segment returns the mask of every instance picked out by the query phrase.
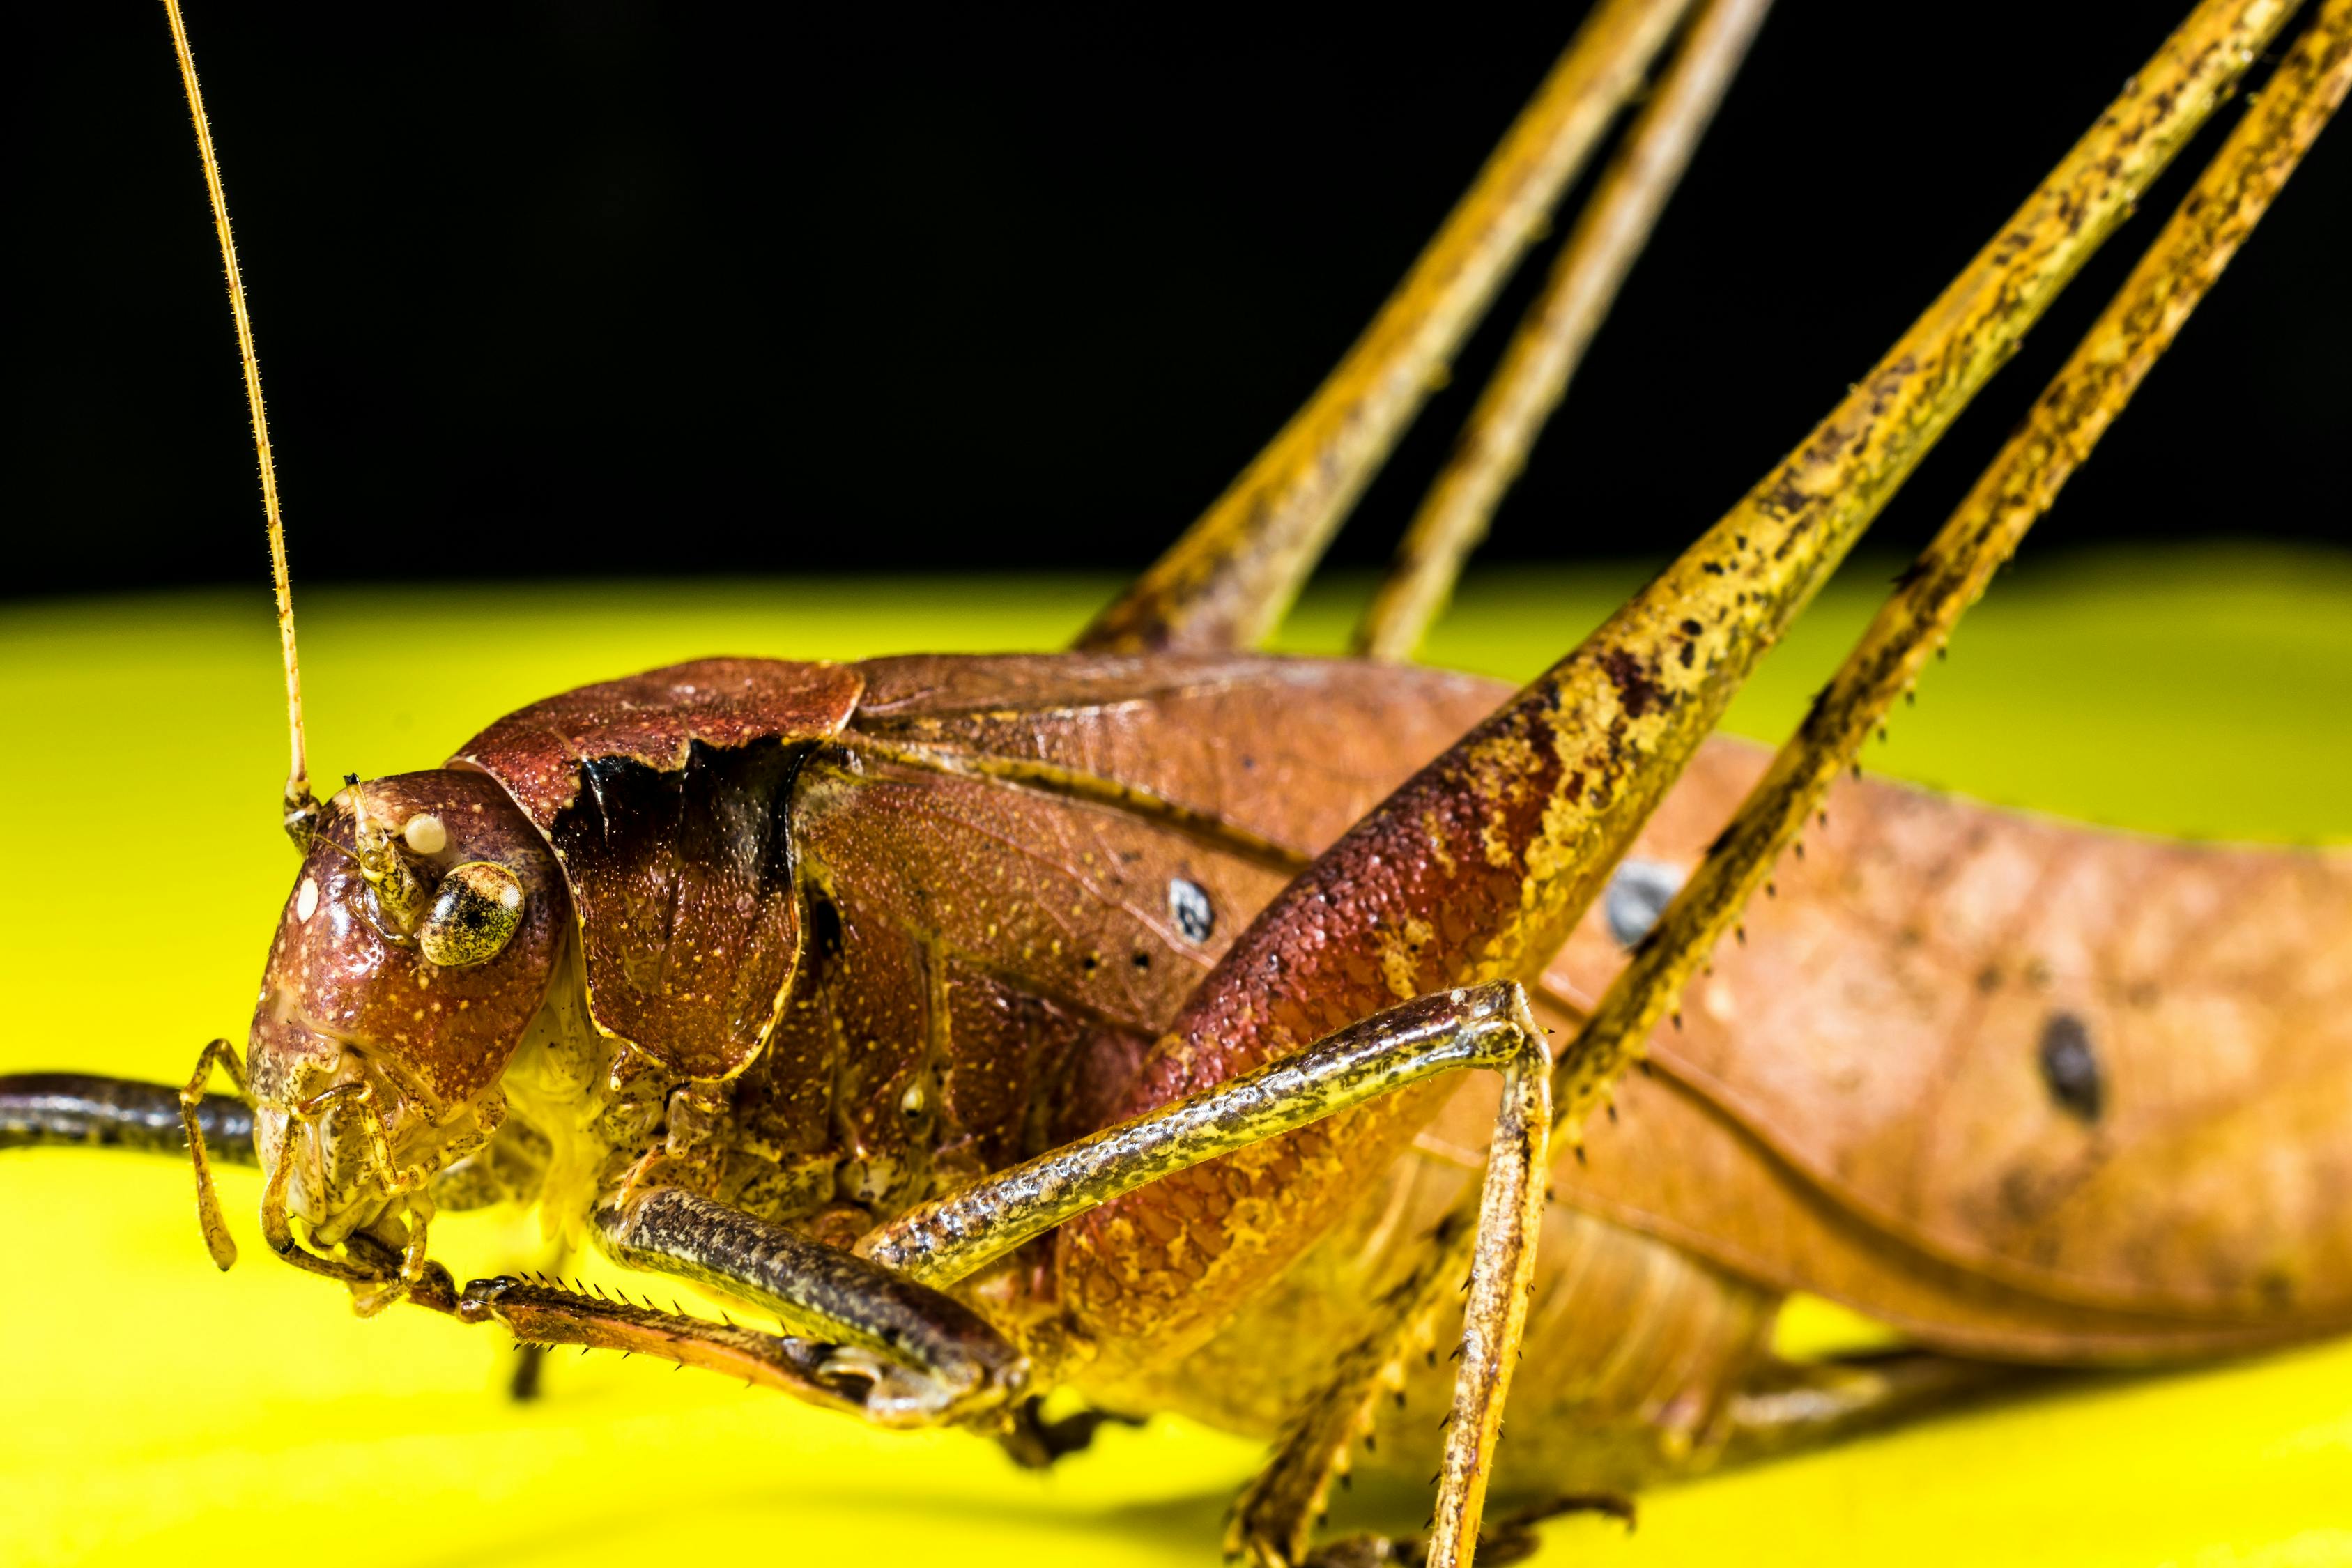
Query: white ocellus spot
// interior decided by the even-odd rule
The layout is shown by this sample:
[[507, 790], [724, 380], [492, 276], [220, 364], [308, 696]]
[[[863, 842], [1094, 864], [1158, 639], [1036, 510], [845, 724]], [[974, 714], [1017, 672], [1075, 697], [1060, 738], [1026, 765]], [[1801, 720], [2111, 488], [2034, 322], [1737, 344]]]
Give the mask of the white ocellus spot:
[[296, 902], [296, 912], [299, 921], [307, 922], [315, 913], [319, 900], [319, 890], [315, 879], [306, 878], [299, 888]]
[[403, 830], [403, 836], [409, 849], [419, 855], [435, 855], [442, 851], [447, 844], [447, 834], [444, 824], [438, 816], [429, 813], [421, 813], [409, 818]]
[[1214, 911], [1208, 894], [1197, 885], [1181, 878], [1171, 879], [1167, 893], [1171, 917], [1181, 935], [1189, 942], [1199, 944], [1209, 940], [1214, 930]]
[[1654, 861], [1629, 859], [1621, 862], [1608, 885], [1603, 900], [1604, 918], [1612, 934], [1621, 946], [1630, 949], [1639, 943], [1654, 927], [1685, 880], [1683, 870], [1673, 865]]

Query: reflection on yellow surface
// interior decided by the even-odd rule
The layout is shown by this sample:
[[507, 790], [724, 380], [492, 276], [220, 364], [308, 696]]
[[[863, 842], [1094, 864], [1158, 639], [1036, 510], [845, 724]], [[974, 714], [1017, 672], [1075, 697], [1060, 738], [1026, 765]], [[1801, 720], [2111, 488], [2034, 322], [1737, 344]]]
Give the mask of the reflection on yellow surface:
[[[516, 1408], [498, 1395], [510, 1355], [484, 1330], [404, 1310], [358, 1322], [330, 1286], [274, 1263], [253, 1233], [257, 1179], [230, 1172], [223, 1194], [247, 1260], [223, 1277], [205, 1258], [184, 1169], [156, 1159], [43, 1151], [0, 1156], [0, 1559], [9, 1563], [661, 1563], [672, 1562], [1212, 1564], [1223, 1506], [1257, 1458], [1257, 1446], [1169, 1421], [1118, 1431], [1046, 1476], [1014, 1471], [992, 1447], [957, 1436], [887, 1436], [761, 1394], [641, 1361], [559, 1355], [540, 1404]], [[0, 1070], [72, 1066], [176, 1081], [210, 1036], [241, 1037], [267, 942], [294, 867], [274, 821], [283, 756], [272, 623], [259, 591], [52, 605], [1, 612], [0, 985], [10, 1004]], [[1588, 1520], [1552, 1526], [1541, 1562], [1609, 1564], [1925, 1563], [2296, 1564], [2352, 1562], [2352, 1342], [2192, 1372], [2107, 1381], [1648, 1496], [1636, 1534]], [[2292, 840], [2352, 839], [2352, 564], [2335, 557], [2196, 553], [2032, 564], [1997, 585], [1870, 765], [1991, 799], [2146, 829]], [[300, 604], [314, 767], [320, 776], [427, 767], [497, 713], [571, 685], [699, 654], [857, 657], [887, 651], [1055, 647], [1102, 600], [1107, 582], [962, 581], [314, 593]], [[1430, 653], [1437, 662], [1525, 676], [1591, 626], [1634, 580], [1631, 573], [1545, 571], [1489, 579], [1466, 595]], [[1733, 728], [1778, 740], [1882, 590], [1887, 563], [1864, 563], [1828, 594], [1734, 710]], [[436, 1250], [463, 1277], [538, 1261], [535, 1226], [456, 1215], [435, 1228]], [[1335, 646], [1348, 605], [1312, 600], [1292, 625], [1293, 646]], [[1843, 1331], [1832, 1310], [1802, 1306], [1787, 1331], [1816, 1341]]]

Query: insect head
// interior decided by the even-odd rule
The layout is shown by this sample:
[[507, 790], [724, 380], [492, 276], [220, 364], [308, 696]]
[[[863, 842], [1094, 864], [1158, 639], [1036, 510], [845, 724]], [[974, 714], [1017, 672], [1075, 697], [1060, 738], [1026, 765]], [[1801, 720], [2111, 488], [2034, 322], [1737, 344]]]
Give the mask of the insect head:
[[[432, 1175], [486, 1142], [506, 1113], [499, 1080], [545, 995], [570, 924], [568, 894], [554, 857], [521, 811], [495, 782], [478, 773], [446, 769], [351, 784], [324, 805], [272, 946], [249, 1036], [247, 1065], [259, 1160], [270, 1175], [262, 1220], [274, 1247], [292, 1262], [330, 1263], [316, 1253], [352, 1244], [355, 1252], [421, 1256]], [[295, 1247], [288, 1217], [307, 1222], [310, 1248]]]

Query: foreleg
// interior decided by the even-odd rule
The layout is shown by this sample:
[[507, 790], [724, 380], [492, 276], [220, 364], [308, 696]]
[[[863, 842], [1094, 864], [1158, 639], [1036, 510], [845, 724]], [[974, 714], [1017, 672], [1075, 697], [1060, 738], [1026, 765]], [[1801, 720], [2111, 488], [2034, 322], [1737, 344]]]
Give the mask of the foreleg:
[[659, 1188], [624, 1196], [595, 1214], [599, 1237], [608, 1254], [624, 1265], [680, 1277], [758, 1303], [776, 1314], [789, 1332], [823, 1349], [814, 1374], [826, 1386], [862, 1382], [858, 1412], [874, 1424], [896, 1428], [980, 1421], [996, 1415], [1027, 1389], [1029, 1363], [1002, 1334], [961, 1303], [906, 1276], [693, 1193]]
[[[903, 1415], [908, 1377], [882, 1371], [872, 1358], [845, 1354], [841, 1346], [824, 1340], [774, 1333], [690, 1314], [677, 1301], [666, 1311], [646, 1293], [641, 1305], [617, 1289], [608, 1297], [601, 1287], [568, 1286], [541, 1271], [473, 1281], [457, 1292], [436, 1264], [408, 1300], [468, 1322], [499, 1322], [516, 1337], [519, 1364], [536, 1367], [557, 1345], [616, 1351], [729, 1376], [853, 1416]], [[1017, 1463], [1038, 1469], [1089, 1445], [1096, 1429], [1106, 1424], [1139, 1425], [1139, 1417], [1092, 1408], [1047, 1421], [1034, 1398], [1008, 1402], [992, 1423], [992, 1434]]]
[[[508, 1396], [516, 1404], [530, 1403], [540, 1397], [547, 1354], [545, 1347], [538, 1344], [527, 1343], [520, 1347], [508, 1383]], [[570, 1249], [567, 1242], [559, 1240], [551, 1249], [547, 1269], [538, 1272], [560, 1274], [567, 1260]]]
[[[233, 1264], [236, 1253], [215, 1196], [210, 1173], [210, 1154], [241, 1165], [256, 1163], [252, 1112], [247, 1100], [241, 1065], [227, 1041], [215, 1039], [205, 1046], [189, 1082], [180, 1089], [90, 1075], [58, 1073], [22, 1075], [0, 1079], [0, 1148], [77, 1144], [185, 1155], [194, 1163], [199, 1218], [210, 1255], [223, 1270]], [[205, 1093], [205, 1084], [215, 1068], [226, 1073], [237, 1091], [234, 1097]]]
[[733, 1377], [849, 1414], [866, 1414], [874, 1383], [869, 1366], [842, 1358], [836, 1345], [709, 1321], [676, 1309], [665, 1311], [648, 1299], [641, 1305], [624, 1297], [567, 1288], [549, 1279], [504, 1276], [471, 1282], [458, 1292], [436, 1264], [407, 1297], [411, 1301], [469, 1322], [498, 1322], [514, 1334], [525, 1354], [569, 1345], [645, 1355]]

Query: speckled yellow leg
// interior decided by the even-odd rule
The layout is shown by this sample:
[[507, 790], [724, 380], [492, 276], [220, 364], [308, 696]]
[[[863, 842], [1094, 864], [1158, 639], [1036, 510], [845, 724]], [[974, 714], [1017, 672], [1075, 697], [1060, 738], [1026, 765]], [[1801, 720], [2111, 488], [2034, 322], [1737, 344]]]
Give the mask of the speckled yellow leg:
[[1698, 7], [1676, 57], [1633, 125], [1561, 249], [1543, 291], [1526, 314], [1407, 530], [1391, 572], [1367, 609], [1354, 638], [1357, 652], [1385, 659], [1408, 660], [1449, 599], [1456, 579], [1540, 433], [1647, 239], [1769, 8], [1769, 0], [1708, 0]]
[[1564, 1115], [1577, 1118], [1605, 1096], [1607, 1084], [1644, 1045], [1691, 975], [1727, 934], [1828, 789], [1922, 670], [2127, 403], [2253, 227], [2352, 85], [2352, 0], [2328, 0], [2124, 284], [1969, 493], [1898, 586], [1594, 1011], [1572, 1055], [1576, 1073], [1555, 1085]]
[[[1389, 1290], [1381, 1305], [1379, 1328], [1341, 1352], [1332, 1377], [1294, 1418], [1266, 1466], [1239, 1498], [1226, 1534], [1226, 1549], [1259, 1568], [1280, 1568], [1307, 1561], [1307, 1542], [1349, 1445], [1370, 1433], [1371, 1405], [1384, 1392], [1402, 1387], [1403, 1357], [1424, 1349], [1433, 1357], [1433, 1322], [1451, 1297], [1466, 1291], [1461, 1337], [1450, 1357], [1458, 1363], [1428, 1542], [1413, 1549], [1415, 1560], [1440, 1568], [1467, 1568], [1479, 1546], [1479, 1525], [1512, 1374], [1518, 1358], [1543, 1211], [1549, 1100], [1528, 1076], [1507, 1078], [1493, 1138], [1475, 1227], [1461, 1215], [1443, 1220], [1409, 1274]], [[1336, 1545], [1340, 1560], [1364, 1543]]]
[[1277, 624], [1348, 511], [1431, 392], [1444, 384], [1447, 365], [1524, 251], [1542, 233], [1549, 213], [1687, 7], [1688, 0], [1601, 0], [1448, 219], [1363, 335], [1302, 409], [1180, 540], [1082, 634], [1078, 647], [1107, 651], [1218, 651], [1255, 646]]
[[[1217, 962], [1139, 1070], [1127, 1104], [1139, 1113], [1256, 1068], [1402, 996], [1540, 973], [1751, 671], [1911, 470], [2286, 18], [2286, 0], [2205, 0], [2011, 219], [1809, 437], [1695, 544], [1588, 638], [1376, 807], [1287, 885]], [[1297, 1134], [1280, 1171], [1230, 1162], [1213, 1171], [1181, 1173], [1064, 1226], [1056, 1243], [1067, 1308], [1111, 1356], [1139, 1365], [1204, 1340], [1220, 1318], [1265, 1288], [1346, 1210], [1364, 1179], [1407, 1143], [1432, 1101], [1394, 1095]], [[1631, 1058], [1627, 1048], [1563, 1052], [1554, 1109], [1570, 1142]], [[1154, 1258], [1134, 1266], [1135, 1237], [1173, 1235]]]

